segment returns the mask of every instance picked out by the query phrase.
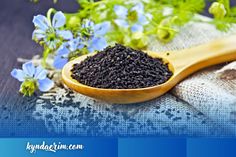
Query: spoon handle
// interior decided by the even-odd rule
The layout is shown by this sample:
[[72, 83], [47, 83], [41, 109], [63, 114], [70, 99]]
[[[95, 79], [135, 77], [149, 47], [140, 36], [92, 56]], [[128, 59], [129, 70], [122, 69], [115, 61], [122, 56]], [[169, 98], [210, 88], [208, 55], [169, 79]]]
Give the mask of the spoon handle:
[[181, 75], [186, 76], [187, 76], [194, 72], [206, 67], [230, 61], [236, 60], [236, 35], [220, 39], [195, 47], [178, 51], [175, 52], [168, 55], [167, 58], [173, 65], [175, 69], [175, 74], [177, 75], [181, 73]]

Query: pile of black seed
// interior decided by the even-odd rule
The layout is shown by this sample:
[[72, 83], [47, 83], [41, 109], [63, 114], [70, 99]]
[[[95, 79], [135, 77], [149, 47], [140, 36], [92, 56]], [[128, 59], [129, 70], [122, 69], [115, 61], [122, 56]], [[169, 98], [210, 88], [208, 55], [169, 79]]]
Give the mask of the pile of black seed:
[[149, 56], [145, 53], [141, 51], [132, 49], [119, 44], [117, 44], [113, 47], [108, 47], [102, 51], [91, 57], [86, 58], [83, 62], [73, 65], [72, 74], [72, 78], [83, 84], [93, 87], [111, 89], [128, 89], [141, 88], [153, 86], [164, 83], [172, 76], [172, 72], [168, 69], [168, 65], [163, 63], [162, 59], [158, 58], [153, 58]]

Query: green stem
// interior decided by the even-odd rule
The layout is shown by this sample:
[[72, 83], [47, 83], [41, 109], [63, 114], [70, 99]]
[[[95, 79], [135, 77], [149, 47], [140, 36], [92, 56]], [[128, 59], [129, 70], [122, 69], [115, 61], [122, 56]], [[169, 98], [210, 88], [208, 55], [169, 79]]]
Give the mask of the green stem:
[[161, 29], [165, 29], [173, 32], [177, 32], [179, 31], [170, 27], [160, 26], [159, 27]]
[[50, 23], [50, 25], [52, 25], [51, 20], [51, 15], [52, 13], [56, 13], [56, 10], [54, 8], [50, 8], [47, 13], [47, 18]]
[[50, 49], [46, 48], [45, 47], [43, 54], [42, 65], [45, 69], [47, 66], [47, 65], [46, 61], [48, 56], [50, 52]]
[[149, 20], [151, 25], [155, 26], [153, 27], [160, 25], [155, 21], [153, 20]]
[[145, 32], [145, 35], [151, 35], [156, 33], [156, 29], [153, 29], [147, 32]]

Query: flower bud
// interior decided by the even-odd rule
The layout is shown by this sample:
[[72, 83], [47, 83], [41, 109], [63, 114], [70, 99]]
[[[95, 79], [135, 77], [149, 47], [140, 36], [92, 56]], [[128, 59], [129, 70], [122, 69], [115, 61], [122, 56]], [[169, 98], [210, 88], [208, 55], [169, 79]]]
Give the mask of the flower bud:
[[169, 18], [162, 20], [160, 24], [157, 29], [157, 35], [158, 39], [160, 39], [162, 41], [167, 42], [171, 40], [173, 38], [174, 34], [174, 33], [170, 25], [171, 25], [172, 18]]
[[157, 33], [157, 37], [162, 40], [166, 40], [170, 37], [170, 33], [168, 29], [162, 28], [158, 28]]
[[148, 44], [148, 37], [147, 36], [143, 36], [143, 38], [139, 39], [137, 46], [137, 48], [142, 49], [146, 48]]
[[68, 26], [72, 28], [79, 26], [80, 22], [80, 19], [76, 16], [71, 16], [68, 21]]
[[135, 45], [136, 48], [141, 49], [145, 48], [148, 44], [148, 38], [144, 33], [140, 32], [135, 32], [137, 33], [133, 33], [131, 38], [132, 40], [132, 44]]
[[214, 4], [213, 2], [209, 9], [209, 13], [211, 14], [216, 18], [224, 18], [227, 12], [225, 8], [224, 4], [218, 2], [214, 2]]

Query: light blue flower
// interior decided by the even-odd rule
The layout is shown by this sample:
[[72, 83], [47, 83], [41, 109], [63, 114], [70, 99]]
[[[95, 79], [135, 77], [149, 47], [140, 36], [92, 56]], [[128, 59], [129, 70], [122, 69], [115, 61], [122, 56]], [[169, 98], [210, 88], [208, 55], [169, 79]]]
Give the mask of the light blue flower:
[[114, 8], [115, 14], [117, 15], [117, 19], [114, 20], [114, 21], [118, 26], [126, 29], [131, 28], [129, 29], [133, 32], [143, 32], [143, 26], [148, 24], [149, 22], [149, 20], [147, 20], [152, 18], [150, 14], [145, 14], [144, 9], [144, 7], [142, 3], [139, 3], [135, 5], [135, 6], [130, 9], [128, 9], [123, 6], [119, 5], [115, 5]]
[[81, 30], [79, 33], [79, 35], [83, 41], [85, 46], [86, 46], [89, 52], [99, 51], [107, 47], [107, 42], [104, 36], [110, 28], [110, 22], [106, 22], [100, 23], [95, 25], [91, 20], [84, 20], [82, 25]]
[[32, 35], [32, 38], [36, 41], [43, 41], [43, 43], [47, 45], [50, 49], [56, 49], [59, 44], [60, 44], [61, 40], [69, 40], [73, 38], [73, 34], [68, 30], [59, 30], [65, 25], [66, 21], [66, 18], [62, 12], [60, 10], [58, 13], [57, 11], [53, 17], [52, 21], [51, 21], [44, 16], [42, 15], [38, 15], [33, 18], [33, 22], [35, 26], [36, 29], [34, 31]]
[[65, 43], [57, 50], [53, 65], [56, 69], [62, 69], [65, 64], [71, 59], [69, 58], [76, 56], [79, 52], [77, 51], [81, 49], [85, 46], [82, 43], [81, 39], [79, 38], [75, 38], [77, 39], [73, 39]]
[[47, 78], [47, 71], [40, 66], [36, 67], [31, 63], [33, 62], [28, 62], [22, 65], [22, 70], [20, 69], [14, 69], [11, 71], [11, 75], [15, 78], [21, 82], [22, 82], [20, 92], [21, 92], [25, 95], [29, 95], [28, 96], [32, 95], [35, 91], [37, 89], [38, 89], [43, 92], [45, 92], [49, 90], [54, 86], [54, 82]]
[[78, 34], [78, 37], [62, 44], [58, 50], [56, 52], [53, 65], [56, 69], [62, 69], [65, 64], [72, 58], [78, 56], [82, 51], [86, 51], [90, 52], [99, 51], [103, 49], [108, 45], [104, 36], [110, 28], [110, 22], [105, 22], [98, 24], [95, 25], [93, 21], [89, 20], [85, 19], [87, 20], [84, 20], [81, 26], [80, 30]]

